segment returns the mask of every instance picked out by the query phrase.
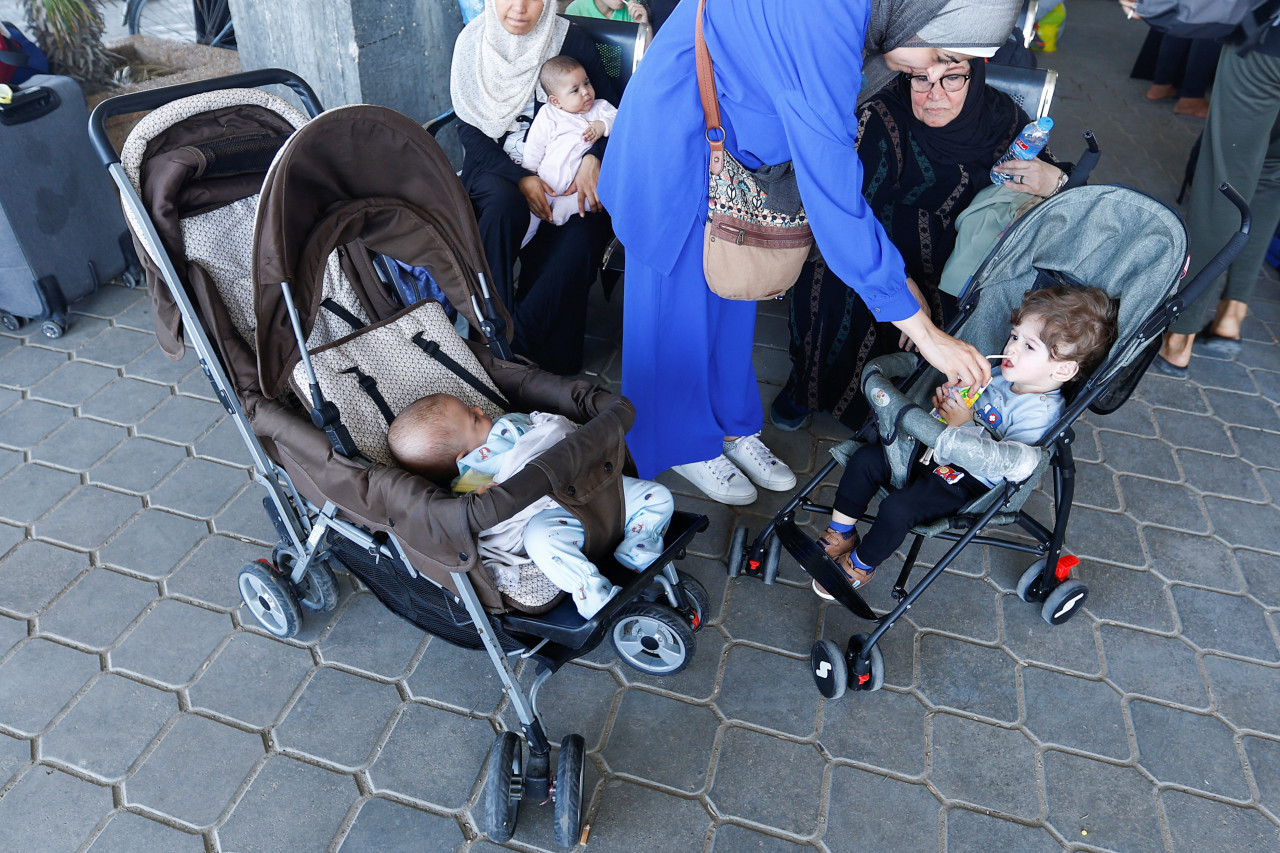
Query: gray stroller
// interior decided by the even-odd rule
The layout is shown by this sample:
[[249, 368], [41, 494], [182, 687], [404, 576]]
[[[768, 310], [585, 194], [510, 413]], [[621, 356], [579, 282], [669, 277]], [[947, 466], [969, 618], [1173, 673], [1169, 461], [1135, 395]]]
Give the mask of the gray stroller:
[[[851, 612], [875, 626], [869, 632], [853, 634], [844, 649], [824, 638], [811, 649], [811, 672], [821, 694], [836, 699], [848, 689], [875, 691], [883, 685], [884, 664], [878, 641], [970, 543], [1020, 551], [1036, 557], [1015, 584], [1019, 598], [1038, 607], [1043, 619], [1054, 626], [1064, 623], [1083, 607], [1089, 594], [1085, 583], [1071, 574], [1081, 561], [1063, 549], [1074, 495], [1073, 423], [1088, 410], [1102, 416], [1117, 410], [1131, 394], [1158, 351], [1162, 335], [1178, 314], [1224, 271], [1248, 240], [1249, 210], [1238, 194], [1226, 184], [1220, 188], [1241, 211], [1242, 227], [1193, 282], [1178, 290], [1187, 266], [1186, 233], [1179, 215], [1164, 203], [1137, 190], [1116, 186], [1084, 186], [1068, 190], [1038, 206], [1009, 228], [968, 283], [950, 333], [977, 346], [980, 352], [999, 352], [1005, 341], [1010, 313], [1028, 290], [1054, 284], [1098, 286], [1119, 303], [1118, 338], [1103, 363], [1087, 379], [1064, 391], [1068, 402], [1059, 420], [1042, 437], [1036, 471], [1020, 482], [1002, 481], [951, 516], [917, 528], [891, 595], [898, 603], [889, 613], [877, 614], [843, 578], [843, 573], [796, 521], [796, 512], [830, 514], [833, 508], [813, 502], [810, 496], [837, 465], [843, 465], [861, 442], [880, 441], [892, 468], [892, 488], [902, 488], [915, 459], [935, 444], [944, 426], [928, 413], [930, 395], [941, 380], [939, 373], [914, 354], [892, 354], [871, 361], [863, 375], [862, 388], [872, 405], [874, 424], [830, 451], [833, 457], [786, 505], [750, 544], [746, 527], [736, 529], [730, 544], [729, 573], [762, 577], [769, 584], [776, 578], [780, 548], [785, 548], [811, 576]], [[1050, 470], [1054, 516], [1048, 527], [1023, 508], [1045, 472]], [[955, 542], [924, 576], [909, 588], [908, 581], [926, 538]], [[1022, 538], [988, 533], [989, 528], [1012, 525], [1019, 527]], [[964, 467], [964, 457], [951, 460]]]

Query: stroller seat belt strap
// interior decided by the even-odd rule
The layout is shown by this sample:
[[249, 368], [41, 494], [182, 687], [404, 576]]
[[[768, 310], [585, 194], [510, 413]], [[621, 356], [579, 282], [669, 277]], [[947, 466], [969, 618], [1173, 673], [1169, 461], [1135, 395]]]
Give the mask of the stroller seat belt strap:
[[360, 387], [371, 398], [389, 427], [396, 415], [390, 407], [381, 393], [378, 389], [376, 379], [360, 370], [359, 366], [353, 366], [340, 372], [347, 374], [354, 374]]
[[436, 360], [488, 399], [501, 408], [502, 412], [511, 412], [511, 405], [502, 396], [487, 386], [464, 367], [442, 350], [438, 342], [428, 339], [423, 333], [419, 332], [411, 340], [430, 357]]

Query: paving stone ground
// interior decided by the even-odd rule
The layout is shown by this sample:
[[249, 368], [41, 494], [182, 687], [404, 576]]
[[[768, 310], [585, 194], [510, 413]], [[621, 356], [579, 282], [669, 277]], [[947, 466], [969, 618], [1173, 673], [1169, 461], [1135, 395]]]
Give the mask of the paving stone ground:
[[[592, 851], [767, 853], [902, 851], [1280, 851], [1280, 512], [1280, 349], [1280, 287], [1269, 269], [1244, 330], [1250, 346], [1233, 362], [1195, 357], [1190, 382], [1149, 376], [1122, 411], [1079, 427], [1080, 497], [1068, 539], [1092, 592], [1085, 612], [1056, 629], [1011, 593], [1025, 558], [973, 548], [884, 640], [885, 689], [823, 702], [807, 676], [807, 648], [819, 636], [841, 641], [867, 625], [808, 593], [801, 571], [785, 557], [778, 585], [725, 577], [723, 560], [734, 524], [759, 528], [780, 503], [775, 495], [737, 511], [708, 504], [668, 475], [681, 507], [713, 518], [683, 566], [711, 591], [712, 609], [690, 669], [665, 681], [628, 670], [603, 649], [560, 671], [541, 694], [540, 707], [552, 739], [579, 731], [587, 741], [586, 814]], [[270, 639], [241, 608], [233, 581], [240, 563], [268, 555], [272, 537], [242, 447], [191, 358], [173, 365], [155, 348], [146, 293], [110, 286], [78, 306], [66, 338], [0, 333], [0, 852], [201, 851], [551, 851], [550, 812], [527, 803], [513, 841], [500, 847], [484, 837], [480, 785], [491, 739], [514, 718], [485, 655], [458, 651], [398, 620], [344, 575], [337, 611], [309, 618], [296, 642]], [[1146, 84], [1126, 77], [1145, 28], [1123, 20], [1110, 0], [1071, 0], [1060, 51], [1042, 60], [1059, 71], [1054, 148], [1068, 158], [1082, 129], [1093, 128], [1105, 152], [1095, 180], [1127, 182], [1171, 201], [1198, 124], [1140, 100]], [[784, 304], [763, 306], [756, 353], [766, 401], [786, 374]], [[765, 435], [804, 477], [845, 430], [823, 417], [804, 433]], [[596, 300], [592, 373], [617, 388], [619, 304]], [[884, 606], [888, 590], [871, 588], [872, 603]]]

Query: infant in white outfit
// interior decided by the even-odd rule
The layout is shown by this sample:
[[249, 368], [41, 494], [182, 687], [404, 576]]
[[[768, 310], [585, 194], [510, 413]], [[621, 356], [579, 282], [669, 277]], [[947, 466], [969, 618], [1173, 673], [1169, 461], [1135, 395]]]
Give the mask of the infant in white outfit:
[[[609, 134], [618, 108], [604, 100], [595, 99], [594, 90], [582, 65], [570, 56], [561, 55], [549, 59], [542, 67], [540, 81], [547, 96], [547, 104], [537, 112], [526, 138], [522, 166], [539, 176], [548, 189], [546, 197], [551, 210], [551, 220], [558, 226], [580, 211], [578, 196], [574, 183], [583, 157], [598, 139]], [[522, 244], [528, 244], [541, 221], [532, 214], [530, 226]]]

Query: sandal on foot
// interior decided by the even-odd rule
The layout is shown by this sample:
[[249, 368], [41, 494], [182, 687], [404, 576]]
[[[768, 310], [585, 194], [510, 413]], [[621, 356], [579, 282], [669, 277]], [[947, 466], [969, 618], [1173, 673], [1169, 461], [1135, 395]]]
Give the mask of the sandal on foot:
[[1185, 366], [1178, 366], [1173, 364], [1157, 354], [1151, 364], [1149, 369], [1158, 374], [1174, 378], [1186, 378], [1189, 372], [1189, 368]]
[[1242, 352], [1243, 346], [1241, 338], [1232, 338], [1221, 336], [1211, 332], [1206, 329], [1197, 336], [1193, 344], [1193, 350], [1216, 357], [1225, 359], [1232, 358]]

